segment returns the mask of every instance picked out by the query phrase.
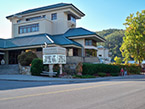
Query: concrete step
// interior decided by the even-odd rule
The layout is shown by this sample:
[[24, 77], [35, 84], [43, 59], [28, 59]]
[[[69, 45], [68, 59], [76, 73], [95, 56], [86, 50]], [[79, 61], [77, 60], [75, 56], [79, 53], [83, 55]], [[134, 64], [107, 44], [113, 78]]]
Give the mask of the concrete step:
[[12, 65], [0, 65], [0, 75], [7, 74], [11, 74], [9, 75], [16, 74], [21, 74], [19, 72], [19, 68], [18, 64], [14, 64]]

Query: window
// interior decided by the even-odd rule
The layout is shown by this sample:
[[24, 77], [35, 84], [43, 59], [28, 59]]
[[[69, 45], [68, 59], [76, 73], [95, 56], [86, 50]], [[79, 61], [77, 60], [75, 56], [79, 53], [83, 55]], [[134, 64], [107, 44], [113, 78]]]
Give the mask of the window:
[[33, 24], [29, 25], [21, 26], [19, 28], [19, 34], [26, 33], [35, 32], [39, 31], [39, 24]]
[[52, 15], [51, 13], [51, 20], [56, 20], [57, 18], [57, 13], [53, 13]]
[[73, 56], [78, 56], [78, 49], [77, 48], [73, 48]]
[[42, 48], [37, 48], [36, 51], [42, 51]]
[[92, 40], [85, 40], [85, 45], [92, 45]]
[[74, 22], [76, 22], [75, 16], [74, 18], [73, 16], [69, 14], [68, 16], [68, 20], [70, 20]]
[[94, 46], [96, 46], [96, 41], [92, 40], [85, 40], [85, 45]]
[[100, 55], [99, 53], [99, 57], [102, 57], [101, 53]]
[[28, 18], [27, 17], [26, 21], [31, 21], [39, 19], [46, 18], [46, 15], [42, 15], [44, 16], [39, 16]]
[[17, 20], [17, 23], [20, 23], [21, 21], [22, 20]]

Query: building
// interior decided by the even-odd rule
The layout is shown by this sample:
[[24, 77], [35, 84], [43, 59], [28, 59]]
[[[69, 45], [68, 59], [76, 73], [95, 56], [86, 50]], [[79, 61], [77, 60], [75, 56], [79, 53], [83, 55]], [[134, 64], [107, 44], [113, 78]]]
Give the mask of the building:
[[[86, 62], [98, 61], [97, 54], [96, 55], [97, 50], [96, 45], [97, 42], [103, 42], [106, 40], [105, 39], [101, 37], [94, 32], [88, 30], [81, 27], [80, 28], [76, 28], [76, 20], [78, 20], [85, 16], [85, 14], [72, 4], [63, 3], [59, 3], [57, 4], [51, 5], [33, 9], [31, 9], [5, 17], [12, 22], [12, 38], [8, 39], [0, 39], [0, 60], [4, 58], [6, 62], [6, 64], [17, 64], [18, 62], [17, 58], [20, 53], [23, 52], [32, 51], [36, 53], [38, 57], [42, 58], [42, 48], [44, 44], [48, 44], [48, 47], [54, 46], [58, 46], [65, 47], [67, 50], [67, 62], [85, 61]], [[88, 58], [91, 57], [93, 58]]]
[[97, 53], [97, 57], [99, 58], [100, 62], [105, 63], [106, 63], [106, 64], [111, 62], [111, 52], [109, 52], [109, 49], [108, 49], [103, 46], [98, 46], [97, 49], [98, 50]]

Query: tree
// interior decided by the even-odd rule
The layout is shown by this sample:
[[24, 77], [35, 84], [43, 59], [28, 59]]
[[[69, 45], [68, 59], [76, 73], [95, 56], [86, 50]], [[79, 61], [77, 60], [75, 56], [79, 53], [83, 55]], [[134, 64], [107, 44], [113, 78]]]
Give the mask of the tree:
[[33, 59], [38, 58], [36, 54], [31, 51], [27, 52], [25, 52], [19, 55], [18, 58], [19, 63], [23, 66], [29, 66], [31, 63]]
[[121, 51], [120, 53], [120, 48], [122, 44], [124, 35], [124, 30], [120, 29], [108, 29], [106, 30], [105, 30], [97, 32], [97, 34], [105, 38], [106, 40], [106, 42], [104, 43], [100, 43], [97, 45], [102, 45], [109, 49], [110, 52], [112, 53], [111, 58], [114, 59], [116, 55], [117, 56], [122, 58]]
[[135, 17], [134, 14], [129, 14], [131, 15], [126, 18], [126, 23], [123, 24], [126, 26], [125, 37], [123, 37], [123, 42], [120, 49], [122, 53], [123, 57], [125, 57], [124, 60], [126, 62], [130, 60], [130, 58], [133, 58], [137, 63], [138, 61], [140, 65], [141, 63], [145, 58], [145, 11], [144, 9], [141, 13], [137, 12]]
[[117, 57], [117, 55], [114, 59], [118, 65], [119, 64], [123, 62], [122, 61], [121, 57]]

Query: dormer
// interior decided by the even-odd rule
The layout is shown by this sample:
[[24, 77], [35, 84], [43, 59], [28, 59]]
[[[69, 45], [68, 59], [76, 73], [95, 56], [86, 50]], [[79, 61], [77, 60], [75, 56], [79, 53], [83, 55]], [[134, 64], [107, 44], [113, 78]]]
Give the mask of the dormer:
[[58, 4], [56, 4], [43, 7], [32, 9], [27, 10], [22, 12], [11, 15], [6, 17], [8, 19], [12, 22], [12, 37], [25, 36], [29, 35], [46, 33], [52, 35], [60, 34], [64, 34], [67, 30], [71, 28], [75, 28], [76, 26], [76, 21], [77, 19], [81, 19], [85, 14], [82, 12], [72, 4], [60, 3]]

